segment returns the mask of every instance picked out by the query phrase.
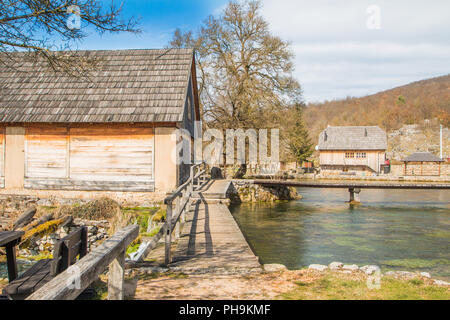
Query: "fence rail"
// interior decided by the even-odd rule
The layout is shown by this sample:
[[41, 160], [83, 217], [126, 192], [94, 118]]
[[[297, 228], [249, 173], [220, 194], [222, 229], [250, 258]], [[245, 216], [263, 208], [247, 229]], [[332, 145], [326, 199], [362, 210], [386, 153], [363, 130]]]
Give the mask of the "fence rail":
[[139, 233], [139, 226], [135, 225], [131, 225], [119, 231], [76, 263], [60, 274], [27, 298], [27, 300], [71, 300], [75, 299], [93, 282], [101, 275], [109, 265], [108, 286], [108, 300], [122, 300], [124, 296], [124, 274], [126, 249], [134, 239], [136, 239]]
[[194, 165], [190, 168], [190, 178], [174, 192], [163, 201], [167, 205], [166, 216], [166, 222], [164, 226], [165, 240], [165, 265], [169, 264], [171, 261], [171, 254], [172, 234], [175, 230], [175, 237], [178, 238], [180, 234], [180, 230], [181, 224], [185, 222], [186, 218], [186, 212], [188, 212], [190, 208], [190, 202], [194, 192], [200, 188], [206, 177], [206, 166], [205, 163]]
[[156, 246], [162, 237], [165, 236], [165, 263], [168, 264], [171, 262], [171, 254], [172, 234], [175, 233], [175, 238], [179, 238], [181, 224], [185, 223], [185, 214], [189, 211], [191, 200], [195, 191], [201, 188], [202, 183], [206, 180], [206, 163], [201, 163], [191, 166], [189, 179], [175, 190], [172, 194], [165, 198], [164, 202], [167, 207], [166, 214], [166, 222], [157, 234], [150, 241], [142, 243], [137, 252], [131, 255], [131, 260], [134, 262], [142, 262], [145, 258]]

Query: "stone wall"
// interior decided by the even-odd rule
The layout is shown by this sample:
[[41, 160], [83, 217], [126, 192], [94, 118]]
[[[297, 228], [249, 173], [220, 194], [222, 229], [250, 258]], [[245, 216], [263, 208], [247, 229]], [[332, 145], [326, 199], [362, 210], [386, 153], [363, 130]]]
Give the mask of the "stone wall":
[[228, 191], [228, 196], [233, 203], [258, 202], [271, 202], [283, 200], [292, 200], [301, 199], [301, 196], [297, 194], [296, 188], [292, 187], [283, 186], [269, 187], [263, 187], [263, 186], [254, 184], [253, 180], [233, 180], [231, 185]]
[[[422, 169], [420, 164], [411, 163], [407, 165], [407, 176], [413, 176], [412, 171], [414, 171], [415, 175], [420, 176], [422, 172], [424, 176], [436, 176], [439, 171], [439, 165], [435, 163], [429, 164], [424, 164]], [[396, 176], [404, 176], [404, 164], [392, 164], [391, 167], [391, 175]], [[440, 167], [441, 177], [447, 177], [447, 179], [450, 179], [450, 163], [441, 163]]]

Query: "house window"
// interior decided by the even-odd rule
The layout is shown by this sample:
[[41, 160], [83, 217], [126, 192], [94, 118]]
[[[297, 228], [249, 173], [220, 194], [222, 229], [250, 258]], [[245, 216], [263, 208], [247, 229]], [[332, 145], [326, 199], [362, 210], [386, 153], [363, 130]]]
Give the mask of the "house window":
[[355, 157], [355, 153], [353, 152], [346, 152], [345, 154], [345, 158], [354, 158]]
[[363, 159], [367, 157], [367, 154], [364, 152], [360, 152], [356, 153], [356, 158], [361, 159]]

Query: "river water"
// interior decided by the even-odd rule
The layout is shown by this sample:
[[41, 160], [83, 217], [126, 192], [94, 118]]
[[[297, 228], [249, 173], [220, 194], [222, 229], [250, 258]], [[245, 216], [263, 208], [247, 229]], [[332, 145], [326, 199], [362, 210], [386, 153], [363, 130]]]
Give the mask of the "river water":
[[362, 205], [352, 206], [344, 202], [350, 197], [347, 189], [323, 189], [299, 188], [298, 192], [303, 196], [303, 200], [270, 204], [244, 204], [231, 207], [231, 211], [255, 254], [260, 257], [262, 263], [282, 263], [290, 269], [297, 269], [315, 263], [327, 265], [334, 261], [358, 265], [375, 264], [381, 266], [382, 270], [417, 270], [430, 272], [433, 277], [450, 280], [450, 190], [361, 190]]

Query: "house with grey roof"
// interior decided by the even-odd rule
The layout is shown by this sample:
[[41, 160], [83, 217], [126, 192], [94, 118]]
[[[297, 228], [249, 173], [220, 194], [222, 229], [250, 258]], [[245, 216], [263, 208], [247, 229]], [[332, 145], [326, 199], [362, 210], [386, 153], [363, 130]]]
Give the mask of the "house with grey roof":
[[329, 126], [319, 134], [318, 150], [320, 154], [321, 175], [347, 174], [368, 175], [376, 175], [381, 173], [386, 160], [387, 140], [386, 134], [382, 129], [377, 126]]
[[196, 78], [195, 55], [192, 49], [81, 51], [76, 54], [95, 60], [95, 65], [86, 77], [74, 77], [69, 74], [52, 70], [45, 61], [29, 61], [25, 59], [12, 68], [0, 67], [0, 189], [63, 190], [158, 192], [164, 193], [172, 190], [182, 182], [188, 169], [178, 161], [180, 154], [176, 154], [176, 129], [185, 129], [194, 134], [194, 122], [200, 120], [199, 105]]

